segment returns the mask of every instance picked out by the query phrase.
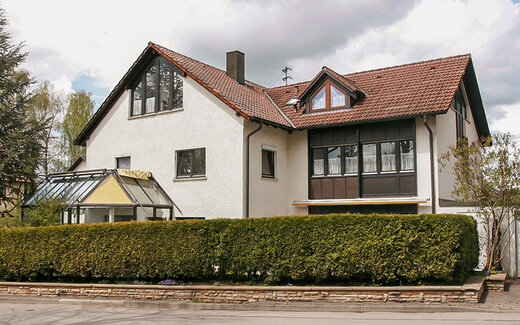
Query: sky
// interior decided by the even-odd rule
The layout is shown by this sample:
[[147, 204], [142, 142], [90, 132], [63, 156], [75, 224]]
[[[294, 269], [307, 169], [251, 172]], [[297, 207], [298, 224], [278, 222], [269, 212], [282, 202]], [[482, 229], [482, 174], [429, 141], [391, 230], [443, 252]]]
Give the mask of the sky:
[[407, 1], [371, 0], [304, 1], [246, 0], [177, 1], [91, 0], [87, 1], [53, 0], [40, 1], [18, 0], [0, 0], [9, 20], [8, 28], [15, 42], [24, 42], [28, 57], [24, 65], [37, 80], [49, 80], [59, 90], [65, 93], [80, 89], [91, 92], [97, 108], [147, 45], [151, 41], [219, 68], [225, 68], [225, 52], [237, 49], [246, 54], [246, 78], [267, 87], [282, 85], [282, 69], [289, 65], [293, 82], [309, 80], [325, 65], [342, 74], [466, 53], [471, 53], [491, 132], [510, 132], [520, 140], [520, 0], [411, 0]]

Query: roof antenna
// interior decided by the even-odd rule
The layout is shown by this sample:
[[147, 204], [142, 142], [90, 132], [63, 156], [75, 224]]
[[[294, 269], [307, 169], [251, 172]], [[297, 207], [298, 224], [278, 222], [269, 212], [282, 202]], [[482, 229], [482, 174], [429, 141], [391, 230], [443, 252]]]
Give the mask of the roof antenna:
[[285, 66], [282, 70], [282, 71], [285, 75], [286, 76], [281, 79], [284, 81], [286, 86], [288, 85], [288, 79], [292, 79], [292, 77], [288, 75], [288, 72], [292, 70], [293, 69], [287, 66]]

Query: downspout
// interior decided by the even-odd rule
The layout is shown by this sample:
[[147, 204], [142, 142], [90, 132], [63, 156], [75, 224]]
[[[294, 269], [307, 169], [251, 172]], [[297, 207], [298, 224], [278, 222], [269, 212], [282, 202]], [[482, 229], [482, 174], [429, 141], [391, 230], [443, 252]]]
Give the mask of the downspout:
[[247, 135], [246, 146], [246, 181], [245, 179], [246, 185], [246, 191], [245, 196], [246, 194], [245, 202], [246, 206], [245, 210], [245, 218], [249, 218], [250, 216], [249, 208], [250, 204], [250, 181], [249, 183], [250, 175], [250, 137], [261, 129], [263, 125], [260, 121], [259, 124], [258, 128], [257, 128]]
[[437, 200], [436, 202], [435, 185], [434, 160], [433, 136], [433, 134], [432, 130], [428, 124], [426, 114], [425, 116], [424, 114], [423, 119], [424, 124], [428, 131], [429, 135], [429, 139], [430, 159], [430, 165], [431, 183], [431, 187], [432, 209], [432, 214], [436, 214], [436, 206]]

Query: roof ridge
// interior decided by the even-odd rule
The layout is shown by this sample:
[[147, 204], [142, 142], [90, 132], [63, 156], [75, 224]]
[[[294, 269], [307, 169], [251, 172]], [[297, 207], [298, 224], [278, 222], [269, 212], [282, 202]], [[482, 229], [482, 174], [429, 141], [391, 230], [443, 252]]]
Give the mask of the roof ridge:
[[421, 61], [417, 61], [408, 63], [400, 64], [392, 66], [385, 67], [372, 69], [345, 74], [344, 76], [348, 76], [355, 75], [372, 72], [391, 69], [404, 67], [418, 64], [422, 64], [437, 61], [452, 59], [466, 56], [470, 58], [471, 58], [471, 53], [464, 53], [466, 54], [462, 54], [445, 57], [438, 58], [434, 59], [430, 59]]
[[[149, 41], [148, 45], [151, 45], [159, 47], [172, 52], [178, 55], [182, 56], [186, 58], [194, 61], [200, 64], [202, 64], [206, 66], [220, 71], [224, 73], [226, 73], [226, 71], [222, 69], [216, 67], [212, 65], [193, 58], [189, 56], [183, 54], [156, 43]], [[257, 86], [267, 89], [269, 89], [259, 84], [247, 79], [244, 80], [244, 81]]]

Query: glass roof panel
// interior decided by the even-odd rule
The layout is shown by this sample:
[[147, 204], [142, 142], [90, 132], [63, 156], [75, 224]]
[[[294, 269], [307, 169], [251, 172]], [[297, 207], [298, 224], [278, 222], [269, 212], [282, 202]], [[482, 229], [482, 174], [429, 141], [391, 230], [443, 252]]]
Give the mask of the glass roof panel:
[[150, 198], [153, 202], [155, 204], [166, 205], [170, 204], [169, 200], [166, 198], [162, 192], [155, 183], [149, 180], [140, 179], [136, 179], [139, 184]]
[[149, 199], [147, 195], [141, 187], [137, 183], [135, 178], [128, 177], [124, 176], [120, 176], [123, 185], [132, 198], [136, 200], [138, 203], [143, 204], [153, 204], [153, 202]]
[[71, 204], [80, 202], [90, 191], [98, 183], [105, 178], [106, 173], [99, 172], [84, 175], [70, 174], [49, 177], [33, 197], [28, 200], [25, 204], [27, 206], [34, 205], [44, 200], [55, 199], [59, 199], [65, 204]]

